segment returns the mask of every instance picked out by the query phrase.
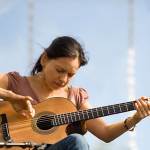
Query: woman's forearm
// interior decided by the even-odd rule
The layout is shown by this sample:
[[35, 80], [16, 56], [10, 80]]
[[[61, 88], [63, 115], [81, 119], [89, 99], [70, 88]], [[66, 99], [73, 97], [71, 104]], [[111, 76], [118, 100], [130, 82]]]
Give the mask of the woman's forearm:
[[108, 135], [107, 138], [107, 142], [109, 142], [115, 139], [124, 133], [132, 128], [134, 128], [137, 123], [141, 120], [140, 118], [136, 118], [135, 115], [133, 117], [129, 117], [126, 119], [117, 123], [113, 123], [113, 124], [107, 126], [107, 129], [108, 133], [107, 131]]
[[4, 99], [3, 100], [12, 102], [14, 100], [20, 99], [24, 99], [24, 96], [23, 96], [16, 94], [13, 92], [12, 91], [1, 88], [0, 89], [0, 99]]
[[0, 88], [0, 98], [4, 100], [9, 100], [11, 96], [12, 97], [13, 96], [13, 92], [2, 88]]

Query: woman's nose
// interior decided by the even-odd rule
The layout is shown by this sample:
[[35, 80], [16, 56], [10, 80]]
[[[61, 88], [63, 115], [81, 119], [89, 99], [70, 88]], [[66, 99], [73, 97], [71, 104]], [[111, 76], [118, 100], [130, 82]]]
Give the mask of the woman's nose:
[[66, 84], [68, 81], [68, 75], [62, 75], [59, 79], [60, 82], [64, 84]]

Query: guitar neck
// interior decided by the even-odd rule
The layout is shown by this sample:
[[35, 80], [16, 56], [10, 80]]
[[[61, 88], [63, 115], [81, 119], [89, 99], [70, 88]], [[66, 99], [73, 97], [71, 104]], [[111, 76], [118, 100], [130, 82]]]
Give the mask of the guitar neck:
[[135, 101], [131, 101], [131, 102], [122, 103], [113, 105], [106, 106], [94, 108], [86, 110], [81, 110], [77, 112], [73, 112], [64, 114], [54, 115], [53, 124], [54, 126], [66, 124], [72, 123], [78, 121], [88, 120], [100, 117], [102, 117], [115, 114], [126, 112], [130, 111], [135, 110], [135, 104], [134, 106]]

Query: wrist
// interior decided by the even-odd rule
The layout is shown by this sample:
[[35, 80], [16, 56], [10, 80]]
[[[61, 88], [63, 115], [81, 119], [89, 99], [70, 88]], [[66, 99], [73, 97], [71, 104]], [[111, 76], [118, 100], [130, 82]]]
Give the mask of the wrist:
[[16, 99], [17, 96], [16, 95], [14, 92], [8, 90], [4, 99], [7, 101], [12, 102], [12, 100]]
[[1, 88], [0, 89], [0, 98], [7, 101], [10, 97], [11, 93], [11, 91]]
[[129, 117], [124, 120], [124, 128], [129, 131], [134, 131], [134, 129], [137, 123], [141, 121], [142, 120], [138, 115], [136, 112], [132, 117]]
[[132, 118], [133, 122], [136, 124], [142, 120], [142, 118], [141, 118], [136, 114], [138, 113], [135, 113]]
[[124, 128], [129, 131], [134, 131], [136, 124], [133, 120], [133, 117], [129, 117], [125, 119], [124, 122]]

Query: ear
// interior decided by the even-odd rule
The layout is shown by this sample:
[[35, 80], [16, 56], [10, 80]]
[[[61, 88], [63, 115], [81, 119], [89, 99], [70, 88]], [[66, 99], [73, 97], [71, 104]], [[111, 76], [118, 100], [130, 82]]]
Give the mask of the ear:
[[41, 57], [40, 64], [41, 62], [42, 67], [44, 67], [48, 61], [49, 60], [46, 52], [44, 52]]

